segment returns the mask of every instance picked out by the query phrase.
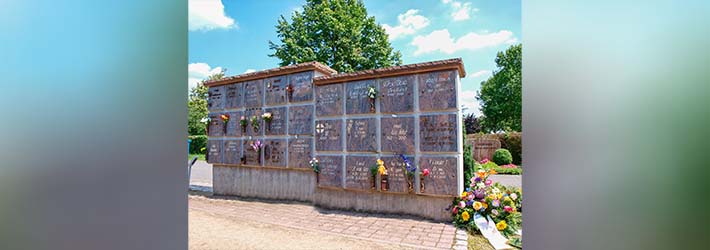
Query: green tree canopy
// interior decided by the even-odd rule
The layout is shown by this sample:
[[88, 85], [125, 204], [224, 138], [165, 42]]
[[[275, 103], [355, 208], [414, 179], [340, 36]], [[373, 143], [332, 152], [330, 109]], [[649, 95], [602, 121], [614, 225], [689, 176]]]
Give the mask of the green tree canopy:
[[401, 65], [401, 53], [392, 48], [384, 29], [375, 22], [375, 18], [367, 15], [366, 8], [361, 0], [307, 0], [302, 12], [296, 11], [292, 15], [290, 23], [282, 14], [276, 27], [281, 44], [276, 44], [269, 40], [270, 49], [275, 52], [268, 56], [280, 58], [280, 66], [312, 61], [317, 61], [325, 64], [339, 72], [350, 72], [362, 70]]
[[485, 131], [493, 132], [498, 131], [521, 131], [522, 127], [521, 123], [522, 113], [522, 76], [521, 72], [522, 58], [522, 44], [510, 46], [505, 52], [498, 52], [495, 62], [498, 68], [489, 79], [483, 82], [477, 97], [481, 104], [483, 116], [481, 124]]
[[[206, 135], [206, 123], [202, 122], [202, 119], [207, 117], [209, 112], [207, 106], [208, 88], [204, 84], [204, 81], [197, 84], [197, 86], [190, 89], [188, 97], [188, 135]], [[217, 80], [224, 77], [226, 69], [224, 69], [220, 72], [209, 76], [207, 80]]]

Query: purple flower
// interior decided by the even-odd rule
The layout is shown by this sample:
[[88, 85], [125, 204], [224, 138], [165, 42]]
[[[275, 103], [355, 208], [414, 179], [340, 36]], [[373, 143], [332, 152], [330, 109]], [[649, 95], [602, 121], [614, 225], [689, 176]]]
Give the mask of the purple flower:
[[478, 177], [477, 176], [474, 180], [474, 182], [479, 182], [482, 180]]
[[482, 189], [478, 189], [474, 191], [474, 194], [477, 199], [481, 199], [485, 197], [485, 191]]
[[492, 205], [495, 207], [499, 207], [500, 205], [500, 201], [497, 199], [496, 199], [492, 201]]

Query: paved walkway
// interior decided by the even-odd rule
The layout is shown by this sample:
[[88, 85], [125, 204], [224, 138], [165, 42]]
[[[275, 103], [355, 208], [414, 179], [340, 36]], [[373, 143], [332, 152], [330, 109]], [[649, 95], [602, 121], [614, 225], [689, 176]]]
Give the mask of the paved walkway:
[[[453, 225], [446, 223], [438, 223], [403, 217], [377, 215], [344, 211], [325, 210], [301, 203], [282, 203], [221, 197], [189, 195], [190, 223], [190, 249], [217, 249], [236, 245], [224, 244], [224, 239], [241, 244], [241, 248], [256, 249], [270, 249], [274, 246], [272, 241], [280, 242], [287, 238], [291, 239], [281, 249], [302, 248], [323, 249], [452, 249], [456, 230]], [[294, 238], [287, 233], [295, 231], [310, 241], [305, 241], [299, 236]], [[258, 233], [259, 227], [271, 227], [270, 230]], [[228, 229], [230, 228], [241, 228], [242, 232]], [[270, 241], [266, 244], [259, 244], [263, 241]], [[283, 237], [277, 232], [285, 232]], [[346, 243], [349, 245], [337, 245]]]

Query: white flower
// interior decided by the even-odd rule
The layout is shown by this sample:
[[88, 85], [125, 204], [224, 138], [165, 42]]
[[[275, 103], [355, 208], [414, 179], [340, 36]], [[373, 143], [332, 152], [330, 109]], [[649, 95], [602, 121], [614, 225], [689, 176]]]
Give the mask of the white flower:
[[210, 118], [209, 117], [205, 117], [201, 119], [200, 122], [205, 123], [209, 122], [210, 120]]

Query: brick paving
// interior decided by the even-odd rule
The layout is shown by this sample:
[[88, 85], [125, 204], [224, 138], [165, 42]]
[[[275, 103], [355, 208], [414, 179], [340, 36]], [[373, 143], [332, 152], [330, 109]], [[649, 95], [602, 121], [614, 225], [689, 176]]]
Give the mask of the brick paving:
[[302, 203], [281, 203], [257, 200], [250, 200], [227, 197], [220, 197], [189, 195], [189, 209], [226, 216], [232, 218], [292, 228], [325, 233], [362, 240], [396, 245], [409, 248], [420, 249], [451, 249], [454, 243], [456, 232], [455, 227], [449, 223], [440, 223], [408, 217], [383, 215], [321, 209]]

